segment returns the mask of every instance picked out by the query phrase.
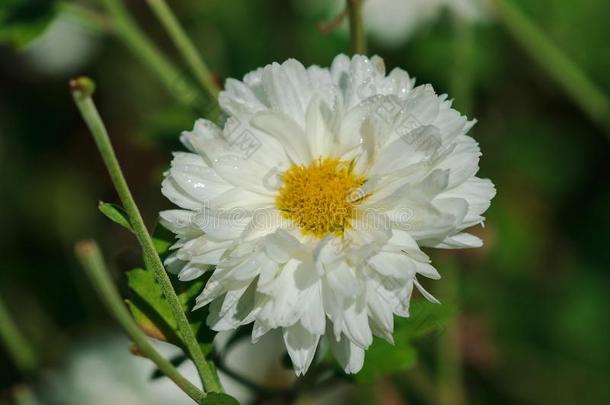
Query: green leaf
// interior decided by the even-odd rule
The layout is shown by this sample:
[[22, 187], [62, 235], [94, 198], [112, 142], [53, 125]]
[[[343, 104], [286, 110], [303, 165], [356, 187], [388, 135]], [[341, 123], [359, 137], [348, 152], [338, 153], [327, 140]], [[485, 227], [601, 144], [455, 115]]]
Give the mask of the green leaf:
[[[148, 269], [137, 268], [127, 272], [127, 281], [132, 297], [128, 301], [128, 305], [137, 323], [149, 336], [172, 343], [184, 348], [183, 342], [172, 314], [171, 309], [164, 296], [163, 292], [152, 271]], [[190, 321], [192, 327], [204, 353], [207, 354], [211, 352], [214, 333], [205, 326], [204, 320], [207, 315], [207, 309], [202, 309], [195, 312], [191, 312], [195, 299], [203, 289], [204, 281], [200, 280], [187, 283], [178, 283], [174, 286], [180, 302]]]
[[229, 395], [222, 393], [208, 393], [204, 399], [202, 400], [202, 404], [207, 405], [239, 405], [239, 402], [234, 398]]
[[447, 303], [435, 304], [425, 300], [416, 300], [410, 304], [410, 318], [396, 318], [395, 329], [394, 335], [395, 339], [413, 339], [418, 338], [443, 328], [446, 322], [455, 315], [456, 309], [451, 305]]
[[[126, 301], [130, 310], [139, 327], [151, 337], [174, 344], [184, 349], [186, 348], [173, 316], [171, 309], [155, 276], [150, 268], [136, 268], [127, 272], [127, 282], [132, 298]], [[201, 292], [211, 272], [207, 272], [207, 277], [202, 277], [195, 281], [187, 282], [181, 282], [174, 276], [170, 275], [173, 286], [183, 310], [184, 310], [204, 355], [210, 354], [213, 350], [213, 340], [216, 333], [208, 328], [205, 323], [208, 313], [208, 307], [192, 312], [196, 298]], [[158, 253], [162, 259], [170, 253], [169, 249], [175, 240], [175, 235], [159, 224], [153, 233], [153, 242]]]
[[397, 342], [393, 345], [376, 337], [373, 344], [367, 351], [365, 362], [361, 371], [355, 375], [355, 380], [360, 383], [367, 383], [374, 382], [377, 378], [404, 370], [408, 369], [415, 365], [417, 360], [417, 352], [410, 342]]
[[2, 0], [0, 3], [0, 43], [7, 42], [16, 47], [23, 47], [45, 31], [45, 29], [54, 17], [56, 0]]
[[380, 377], [408, 369], [414, 366], [417, 360], [417, 352], [413, 344], [415, 340], [433, 332], [442, 329], [447, 321], [455, 314], [455, 309], [449, 304], [434, 304], [424, 300], [416, 300], [410, 304], [410, 318], [395, 318], [394, 345], [376, 337], [371, 347], [367, 350], [365, 362], [362, 370], [354, 376], [355, 380], [360, 383], [370, 383]]
[[121, 206], [115, 204], [107, 203], [100, 201], [98, 205], [98, 209], [108, 218], [114, 222], [124, 227], [130, 231], [133, 232], [132, 226], [131, 226], [128, 215]]
[[152, 236], [154, 245], [157, 252], [161, 257], [162, 259], [168, 255], [170, 247], [175, 243], [176, 237], [173, 233], [164, 227], [160, 224], [158, 224], [155, 229]]

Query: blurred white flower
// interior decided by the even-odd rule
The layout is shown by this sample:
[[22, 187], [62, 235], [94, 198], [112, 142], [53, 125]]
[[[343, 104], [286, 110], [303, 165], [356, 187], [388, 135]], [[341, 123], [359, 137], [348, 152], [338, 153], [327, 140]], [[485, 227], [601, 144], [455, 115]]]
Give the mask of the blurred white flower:
[[[39, 403], [46, 404], [77, 405], [140, 405], [193, 404], [193, 401], [168, 378], [149, 379], [157, 368], [150, 360], [132, 355], [129, 351], [131, 343], [126, 337], [118, 334], [103, 334], [98, 337], [80, 342], [67, 356], [61, 367], [46, 373]], [[236, 342], [230, 350], [223, 351], [230, 334], [220, 334], [215, 341], [217, 349], [223, 352], [223, 361], [225, 365], [251, 381], [270, 388], [286, 388], [294, 381], [294, 374], [280, 365], [283, 352], [277, 348], [282, 339], [281, 334], [270, 333], [254, 346], [246, 341]], [[254, 392], [220, 371], [220, 377], [224, 389], [241, 403], [246, 403], [254, 398]], [[188, 360], [177, 368], [192, 383], [199, 386], [199, 378], [193, 364]], [[171, 345], [155, 341], [155, 346], [167, 359], [179, 355], [181, 350]]]
[[23, 49], [23, 56], [34, 71], [49, 75], [68, 75], [76, 72], [92, 59], [97, 51], [99, 40], [98, 35], [66, 17], [58, 17], [51, 23], [43, 34]]
[[[490, 15], [488, 0], [365, 0], [363, 7], [363, 16], [366, 32], [378, 42], [389, 47], [396, 47], [403, 44], [422, 26], [441, 16], [442, 12], [447, 11], [458, 17], [472, 23], [487, 19]], [[303, 12], [315, 15], [324, 15], [327, 19], [338, 14], [345, 6], [345, 0], [316, 1], [308, 0], [296, 0], [297, 8]], [[349, 33], [345, 28], [340, 30], [344, 35]]]
[[483, 0], [366, 0], [364, 4], [363, 15], [365, 26], [372, 36], [380, 42], [388, 46], [397, 46], [405, 43], [414, 32], [423, 25], [439, 17], [443, 11], [448, 10], [460, 18], [473, 22], [481, 19], [484, 14], [481, 4]]
[[209, 326], [215, 330], [231, 330], [254, 321], [252, 341], [279, 327], [297, 375], [308, 370], [321, 338], [327, 336], [334, 355], [349, 374], [360, 370], [374, 334], [392, 342], [393, 314], [408, 318], [410, 297], [415, 286], [430, 301], [436, 301], [419, 283], [417, 275], [438, 280], [440, 276], [420, 247], [461, 248], [482, 246], [481, 240], [463, 231], [484, 221], [482, 216], [495, 192], [492, 182], [476, 177], [480, 152], [476, 141], [466, 134], [474, 124], [454, 110], [446, 95], [437, 95], [430, 85], [416, 86], [406, 72], [397, 68], [387, 75], [382, 59], [376, 57], [338, 55], [329, 69], [314, 66], [307, 68], [295, 60], [272, 64], [247, 74], [242, 81], [229, 79], [219, 101], [228, 118], [222, 129], [208, 120], [197, 120], [193, 130], [182, 134], [182, 141], [191, 152], [176, 152], [161, 191], [181, 209], [160, 212], [162, 223], [179, 237], [167, 264], [186, 282], [212, 271], [195, 309], [210, 304]]
[[[130, 341], [121, 335], [110, 334], [101, 336], [81, 343], [76, 349], [69, 353], [62, 367], [48, 373], [45, 383], [42, 400], [43, 403], [70, 405], [137, 405], [176, 404], [190, 405], [194, 402], [168, 378], [150, 380], [150, 376], [156, 368], [150, 360], [132, 355], [129, 351]], [[185, 364], [179, 369], [190, 380], [195, 383], [198, 378], [193, 364]], [[167, 344], [158, 344], [157, 348], [165, 355], [169, 356], [177, 354], [179, 350]]]

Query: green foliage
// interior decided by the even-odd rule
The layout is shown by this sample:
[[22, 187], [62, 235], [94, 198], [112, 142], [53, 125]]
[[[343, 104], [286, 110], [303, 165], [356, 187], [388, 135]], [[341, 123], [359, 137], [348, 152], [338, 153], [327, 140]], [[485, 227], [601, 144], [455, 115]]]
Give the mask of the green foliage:
[[395, 331], [394, 335], [396, 340], [403, 339], [414, 339], [419, 338], [443, 328], [446, 322], [454, 316], [456, 312], [456, 308], [447, 303], [435, 304], [425, 300], [420, 299], [413, 302], [410, 306], [410, 318], [396, 318]]
[[[148, 269], [136, 268], [127, 273], [128, 286], [132, 294], [132, 299], [127, 302], [137, 322], [147, 334], [153, 337], [170, 342], [182, 347], [182, 340], [178, 331], [176, 322], [172, 315], [171, 309], [164, 296], [161, 287], [156, 281], [154, 273]], [[205, 283], [201, 281], [178, 285], [177, 292], [180, 302], [187, 313], [192, 307], [192, 302], [201, 291]], [[203, 321], [199, 318], [190, 321], [194, 331], [198, 333]], [[211, 351], [211, 341], [201, 344], [207, 353]]]
[[412, 345], [410, 341], [395, 341], [394, 345], [375, 337], [373, 344], [366, 353], [365, 362], [361, 371], [355, 375], [355, 380], [360, 383], [368, 383], [373, 382], [379, 377], [408, 369], [415, 365], [417, 360], [417, 351]]
[[132, 232], [133, 230], [131, 225], [127, 214], [121, 206], [115, 204], [107, 203], [100, 201], [98, 205], [98, 209], [108, 218], [114, 222], [122, 226]]
[[[184, 348], [185, 346], [179, 332], [170, 307], [154, 274], [150, 269], [136, 268], [127, 272], [127, 283], [132, 297], [127, 302], [130, 309], [138, 325], [150, 336], [176, 345]], [[212, 343], [215, 333], [207, 328], [205, 321], [207, 314], [206, 308], [191, 313], [196, 298], [201, 292], [205, 284], [205, 278], [187, 283], [178, 282], [174, 277], [174, 287], [183, 309], [187, 314], [192, 328], [205, 355], [209, 354], [213, 348]], [[171, 242], [169, 237], [174, 238], [165, 228], [158, 226], [153, 236], [153, 240], [158, 253], [163, 257], [167, 255]]]
[[158, 224], [152, 236], [154, 245], [157, 252], [163, 260], [169, 253], [169, 249], [175, 240], [175, 235], [170, 231], [164, 227]]
[[23, 47], [42, 33], [54, 17], [56, 0], [3, 0], [0, 4], [0, 43], [5, 42], [17, 47]]
[[417, 352], [413, 344], [415, 340], [442, 328], [455, 312], [454, 308], [447, 304], [435, 304], [422, 300], [412, 302], [409, 318], [395, 318], [394, 345], [380, 339], [376, 338], [371, 347], [367, 351], [363, 369], [354, 377], [358, 383], [370, 383], [383, 376], [406, 370], [414, 366], [417, 360]]
[[142, 133], [146, 138], [153, 139], [160, 142], [169, 143], [172, 147], [179, 144], [178, 139], [180, 132], [193, 126], [193, 122], [199, 117], [196, 114], [189, 110], [172, 105], [172, 106], [154, 111], [144, 124], [142, 129]]

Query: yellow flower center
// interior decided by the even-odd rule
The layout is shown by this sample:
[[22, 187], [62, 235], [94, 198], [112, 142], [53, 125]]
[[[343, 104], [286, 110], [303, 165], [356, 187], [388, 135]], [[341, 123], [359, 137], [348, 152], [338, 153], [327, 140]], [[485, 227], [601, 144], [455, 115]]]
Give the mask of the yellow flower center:
[[351, 221], [355, 214], [355, 206], [363, 201], [366, 195], [361, 195], [360, 188], [367, 180], [353, 172], [353, 162], [344, 162], [337, 159], [319, 159], [314, 161], [307, 166], [303, 165], [293, 165], [281, 175], [283, 184], [276, 199], [276, 205], [284, 217], [297, 224], [303, 233], [321, 238], [329, 234], [342, 235], [345, 229], [349, 229]]

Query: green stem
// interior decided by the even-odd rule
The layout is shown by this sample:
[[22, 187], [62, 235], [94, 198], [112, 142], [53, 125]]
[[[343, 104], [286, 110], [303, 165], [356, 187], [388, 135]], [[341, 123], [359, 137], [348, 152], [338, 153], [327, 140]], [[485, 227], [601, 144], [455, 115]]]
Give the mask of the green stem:
[[350, 31], [351, 49], [353, 54], [358, 54], [365, 55], [367, 51], [366, 37], [364, 27], [362, 12], [362, 8], [363, 0], [347, 0], [347, 9]]
[[20, 332], [11, 317], [3, 301], [0, 296], [0, 338], [6, 348], [14, 363], [21, 373], [25, 375], [36, 369], [37, 363], [36, 357], [34, 352]]
[[[438, 403], [441, 405], [461, 405], [465, 404], [465, 394], [462, 381], [462, 368], [460, 352], [460, 335], [458, 318], [454, 317], [447, 322], [446, 328], [443, 333], [439, 338], [438, 347], [438, 359], [439, 363], [438, 372], [438, 392], [439, 396]], [[445, 262], [443, 277], [441, 284], [442, 290], [439, 294], [445, 302], [459, 307], [459, 267], [451, 260], [447, 259]]]
[[202, 101], [203, 95], [195, 89], [193, 85], [182, 76], [179, 71], [143, 33], [126, 9], [121, 0], [101, 0], [113, 20], [116, 34], [135, 54], [140, 60], [158, 76], [162, 83], [171, 94], [182, 104], [191, 108], [200, 109], [203, 104], [208, 110], [207, 100]]
[[215, 98], [218, 98], [219, 88], [215, 82], [209, 69], [205, 63], [201, 55], [193, 44], [175, 16], [171, 9], [164, 0], [148, 0], [149, 5], [158, 18], [179, 51], [195, 77], [206, 91]]
[[155, 363], [159, 369], [190, 397], [199, 403], [205, 398], [205, 394], [180, 374], [174, 366], [155, 349], [130, 315], [112, 281], [109, 275], [101, 253], [96, 243], [92, 241], [82, 241], [75, 246], [76, 254], [95, 288], [109, 311], [132, 339], [143, 355]]
[[[465, 394], [463, 384], [463, 374], [460, 352], [460, 335], [458, 319], [454, 317], [448, 321], [446, 328], [438, 343], [438, 390], [439, 400], [431, 402], [443, 405], [461, 405], [465, 403]], [[458, 16], [453, 16], [453, 48], [455, 64], [451, 74], [450, 93], [455, 99], [456, 107], [463, 113], [468, 114], [472, 113], [473, 87], [473, 72], [472, 65], [474, 45], [474, 38], [471, 26]], [[442, 289], [439, 294], [442, 300], [459, 307], [460, 299], [459, 285], [460, 281], [460, 269], [453, 259], [445, 259], [445, 271], [440, 285]]]
[[70, 84], [75, 102], [92, 134], [123, 206], [128, 215], [135, 234], [142, 248], [145, 260], [152, 269], [176, 320], [179, 331], [187, 347], [190, 356], [196, 366], [206, 390], [212, 392], [222, 392], [222, 388], [218, 382], [214, 372], [206, 361], [176, 294], [159, 256], [156, 251], [153, 242], [126, 182], [104, 125], [91, 97], [93, 93], [95, 85], [90, 79], [83, 77], [72, 80]]
[[453, 21], [453, 43], [454, 65], [451, 70], [450, 87], [450, 94], [454, 99], [454, 106], [462, 113], [468, 115], [472, 113], [473, 105], [473, 70], [472, 65], [474, 46], [474, 34], [470, 24], [466, 22], [461, 18], [454, 16]]
[[503, 0], [495, 0], [497, 14], [515, 40], [519, 43], [540, 66], [546, 70], [549, 74], [581, 108], [591, 119], [605, 128], [610, 135], [610, 103], [607, 97], [587, 75], [529, 19], [523, 12], [513, 5], [511, 1]]

